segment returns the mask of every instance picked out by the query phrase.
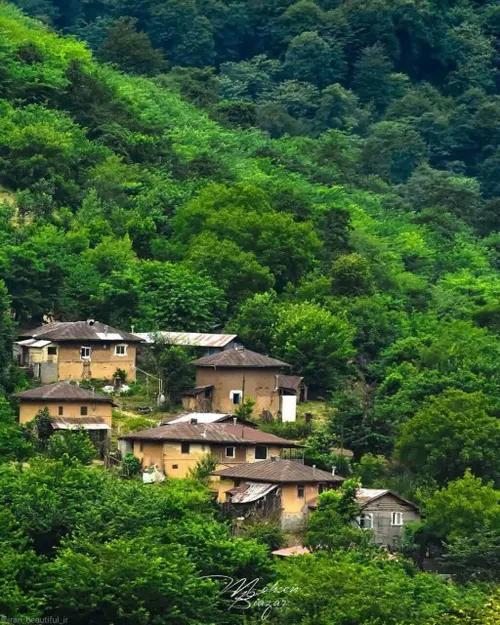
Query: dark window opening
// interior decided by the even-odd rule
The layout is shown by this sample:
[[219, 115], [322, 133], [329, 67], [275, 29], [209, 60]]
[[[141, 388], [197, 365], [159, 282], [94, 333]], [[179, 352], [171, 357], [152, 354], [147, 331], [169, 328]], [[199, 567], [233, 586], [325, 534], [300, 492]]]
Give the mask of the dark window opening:
[[304, 485], [297, 485], [297, 497], [300, 498], [304, 498]]
[[260, 460], [266, 460], [267, 458], [267, 446], [257, 445], [255, 449], [255, 459]]
[[88, 407], [86, 406], [81, 406], [80, 411], [80, 415], [83, 416], [87, 416], [88, 414]]
[[63, 406], [59, 406], [58, 409], [58, 415], [61, 416], [63, 415]]
[[233, 404], [236, 405], [240, 404], [241, 398], [241, 394], [239, 393], [233, 393]]
[[57, 355], [57, 347], [51, 346], [49, 346], [47, 350], [48, 355]]
[[181, 453], [184, 454], [189, 454], [190, 452], [190, 443], [183, 442], [182, 444], [181, 442]]
[[172, 467], [172, 469], [178, 469], [178, 464], [173, 464]]

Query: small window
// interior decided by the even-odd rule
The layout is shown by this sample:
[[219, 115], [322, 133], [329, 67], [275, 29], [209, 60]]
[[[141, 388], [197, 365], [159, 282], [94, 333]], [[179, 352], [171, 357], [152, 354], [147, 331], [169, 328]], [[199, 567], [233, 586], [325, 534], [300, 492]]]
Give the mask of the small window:
[[88, 414], [88, 406], [81, 406], [80, 409], [80, 415], [83, 416], [87, 416]]
[[127, 345], [123, 344], [119, 345], [116, 345], [115, 348], [115, 355], [118, 356], [126, 356]]
[[91, 355], [91, 349], [90, 347], [82, 346], [80, 349], [81, 358], [84, 359], [90, 359]]
[[172, 464], [172, 469], [178, 469], [178, 464]]
[[255, 459], [258, 460], [266, 460], [267, 458], [267, 446], [257, 445], [255, 449]]
[[403, 513], [401, 512], [392, 512], [391, 515], [391, 525], [394, 526], [402, 526], [403, 524]]
[[58, 415], [61, 416], [63, 415], [63, 406], [59, 406], [58, 409]]
[[358, 524], [361, 529], [370, 530], [374, 529], [373, 528], [373, 514], [371, 513], [364, 513], [366, 514], [361, 514], [357, 519]]
[[297, 498], [301, 499], [304, 498], [304, 485], [299, 484], [298, 486], [297, 484]]
[[232, 446], [228, 447], [226, 447], [225, 453], [226, 457], [230, 458], [234, 458], [235, 456], [235, 448]]
[[231, 493], [227, 492], [225, 494], [225, 499], [226, 503], [230, 503], [231, 501], [231, 497], [232, 497]]
[[49, 355], [57, 355], [57, 347], [53, 346], [49, 346], [47, 349], [48, 356]]
[[241, 479], [235, 479], [233, 480], [234, 484], [234, 487], [239, 487], [241, 484]]
[[181, 453], [184, 454], [189, 454], [190, 452], [190, 443], [184, 442], [182, 442], [181, 445]]
[[329, 490], [328, 486], [325, 484], [319, 484], [318, 491], [319, 494], [321, 494], [326, 491]]
[[232, 393], [232, 401], [234, 405], [239, 405], [241, 402], [241, 398], [242, 394], [239, 392], [235, 391], [233, 392]]

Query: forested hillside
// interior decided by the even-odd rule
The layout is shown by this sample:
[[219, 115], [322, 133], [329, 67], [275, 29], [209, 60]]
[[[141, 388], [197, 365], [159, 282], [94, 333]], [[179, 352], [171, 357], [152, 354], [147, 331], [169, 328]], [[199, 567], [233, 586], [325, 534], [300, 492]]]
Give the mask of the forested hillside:
[[[497, 232], [494, 164], [500, 106], [496, 93], [495, 5], [413, 8], [412, 28], [403, 17], [412, 7], [366, 9], [349, 2], [322, 8], [303, 1], [290, 7], [261, 7], [240, 35], [225, 22], [218, 32], [231, 33], [238, 41], [225, 43], [215, 34], [212, 56], [193, 58], [193, 28], [217, 29], [209, 7], [190, 6], [189, 29], [174, 21], [177, 39], [155, 40], [153, 26], [168, 8], [152, 3], [118, 4], [42, 2], [24, 7], [57, 27], [86, 37], [101, 55], [113, 49], [117, 29], [121, 29], [119, 58], [160, 58], [152, 46], [161, 46], [166, 60], [154, 79], [128, 75], [96, 62], [85, 44], [56, 35], [7, 4], [1, 7], [1, 79], [0, 181], [4, 189], [0, 268], [17, 324], [38, 322], [47, 313], [61, 319], [95, 318], [138, 331], [161, 329], [207, 330], [217, 322], [238, 333], [248, 346], [283, 358], [305, 375], [313, 393], [332, 398], [339, 412], [331, 427], [356, 452], [391, 453], [400, 425], [418, 412], [429, 395], [462, 391], [461, 402], [478, 401], [488, 415], [498, 410], [500, 243]], [[260, 128], [229, 128], [214, 122], [215, 108], [234, 111], [249, 99], [225, 99], [211, 105], [201, 99], [212, 91], [229, 94], [229, 62], [236, 63], [234, 76], [255, 83], [253, 54], [268, 52], [271, 65], [297, 47], [294, 37], [303, 37], [304, 13], [325, 20], [323, 34], [334, 47], [334, 30], [347, 38], [336, 43], [346, 69], [340, 84], [307, 86], [329, 93], [331, 128], [319, 136], [284, 136], [276, 138]], [[218, 62], [217, 77], [204, 69], [172, 68], [173, 64], [203, 65]], [[378, 63], [383, 44], [391, 60]], [[205, 112], [185, 100], [190, 98], [211, 109]], [[288, 83], [290, 95], [302, 94], [297, 85]], [[278, 72], [281, 91], [287, 79], [282, 68]], [[113, 21], [122, 13], [139, 20]], [[97, 47], [98, 28], [107, 34]], [[465, 44], [478, 47], [477, 56]], [[417, 16], [423, 21], [415, 34]], [[332, 73], [327, 82], [342, 78]]]

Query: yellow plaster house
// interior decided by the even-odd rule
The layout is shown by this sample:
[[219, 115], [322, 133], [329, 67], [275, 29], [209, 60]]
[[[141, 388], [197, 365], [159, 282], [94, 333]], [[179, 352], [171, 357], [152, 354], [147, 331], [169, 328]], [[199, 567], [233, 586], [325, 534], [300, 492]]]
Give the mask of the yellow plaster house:
[[283, 371], [291, 368], [289, 364], [239, 346], [233, 349], [227, 349], [195, 360], [191, 363], [196, 367], [196, 387], [185, 393], [183, 400], [184, 407], [188, 410], [202, 412], [216, 412], [231, 413], [247, 398], [254, 400], [256, 414], [268, 412], [275, 416], [280, 411], [284, 421], [295, 421], [295, 407], [298, 400], [306, 399], [307, 391], [302, 377], [283, 375]]
[[112, 409], [115, 404], [110, 397], [94, 392], [66, 382], [58, 382], [53, 384], [27, 390], [13, 395], [19, 402], [19, 420], [21, 424], [32, 421], [40, 410], [47, 408], [51, 418], [53, 430], [69, 430], [82, 428], [88, 431], [93, 441], [102, 453], [109, 438], [112, 425]]
[[72, 322], [56, 322], [47, 324], [25, 334], [23, 339], [14, 343], [14, 356], [19, 365], [31, 368], [35, 378], [45, 384], [59, 380], [80, 380], [93, 378], [111, 380], [117, 369], [122, 369], [127, 373], [127, 381], [135, 381], [136, 347], [143, 340], [136, 335], [113, 328], [94, 320]]
[[283, 529], [293, 531], [303, 529], [310, 509], [320, 493], [326, 490], [339, 487], [346, 478], [305, 465], [296, 460], [287, 460], [279, 458], [271, 458], [265, 462], [235, 466], [215, 471], [214, 476], [220, 480], [212, 484], [217, 490], [219, 502], [225, 504], [237, 518], [265, 519], [274, 517], [279, 521]]
[[281, 450], [302, 447], [293, 442], [242, 424], [217, 423], [209, 424], [178, 423], [165, 425], [138, 432], [128, 434], [120, 438], [119, 444], [122, 454], [131, 452], [140, 459], [144, 469], [154, 466], [170, 477], [186, 477], [199, 460], [208, 453], [213, 454], [218, 460], [220, 468], [263, 461], [273, 456], [279, 456]]

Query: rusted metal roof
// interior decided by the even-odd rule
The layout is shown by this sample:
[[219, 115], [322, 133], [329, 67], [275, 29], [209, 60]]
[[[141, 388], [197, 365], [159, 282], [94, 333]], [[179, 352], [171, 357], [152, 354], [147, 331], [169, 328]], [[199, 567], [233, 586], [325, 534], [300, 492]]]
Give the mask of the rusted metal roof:
[[214, 385], [207, 385], [203, 386], [200, 386], [187, 390], [183, 392], [183, 395], [188, 396], [195, 396], [204, 392], [207, 390], [215, 388], [214, 387]]
[[234, 334], [220, 334], [216, 333], [212, 334], [204, 333], [178, 332], [161, 331], [156, 332], [144, 333], [134, 333], [139, 337], [149, 343], [163, 342], [167, 344], [174, 345], [214, 348], [223, 348], [238, 337]]
[[300, 376], [282, 375], [278, 375], [277, 384], [278, 388], [297, 391], [301, 385], [304, 378]]
[[54, 322], [39, 327], [24, 334], [23, 336], [59, 342], [66, 341], [73, 341], [116, 342], [125, 341], [130, 343], [135, 342], [142, 342], [142, 339], [137, 335], [122, 331], [97, 321], [90, 320], [86, 321], [64, 322]]
[[346, 479], [338, 475], [332, 475], [331, 473], [308, 466], [295, 461], [277, 458], [234, 466], [227, 469], [217, 471], [213, 474], [225, 478], [247, 479], [253, 481], [273, 483], [304, 483], [327, 482], [342, 482]]
[[191, 362], [196, 366], [203, 367], [220, 367], [243, 368], [275, 368], [290, 367], [290, 365], [279, 360], [242, 348], [240, 349], [233, 349], [221, 351], [215, 354], [203, 357]]
[[361, 488], [357, 490], [356, 501], [363, 507], [387, 495], [390, 495], [407, 504], [413, 507], [418, 510], [418, 506], [414, 503], [401, 497], [398, 493], [389, 489], [373, 489]]
[[122, 436], [121, 439], [130, 440], [177, 441], [204, 443], [214, 443], [248, 445], [263, 444], [290, 448], [303, 447], [294, 442], [241, 424], [199, 424], [193, 425], [186, 423], [179, 423], [160, 426]]
[[95, 403], [108, 403], [113, 404], [112, 399], [108, 396], [93, 392], [65, 381], [63, 381], [36, 388], [31, 389], [11, 395], [22, 400], [33, 401], [57, 401], [61, 402], [70, 401], [83, 401]]
[[249, 482], [232, 490], [228, 491], [231, 495], [230, 503], [235, 504], [244, 504], [253, 502], [263, 498], [270, 493], [277, 490], [279, 488], [277, 484], [257, 483]]
[[75, 417], [52, 417], [52, 428], [56, 430], [72, 430], [82, 428], [85, 430], [111, 430], [111, 427], [107, 424], [103, 418], [95, 416], [88, 416], [83, 418]]

